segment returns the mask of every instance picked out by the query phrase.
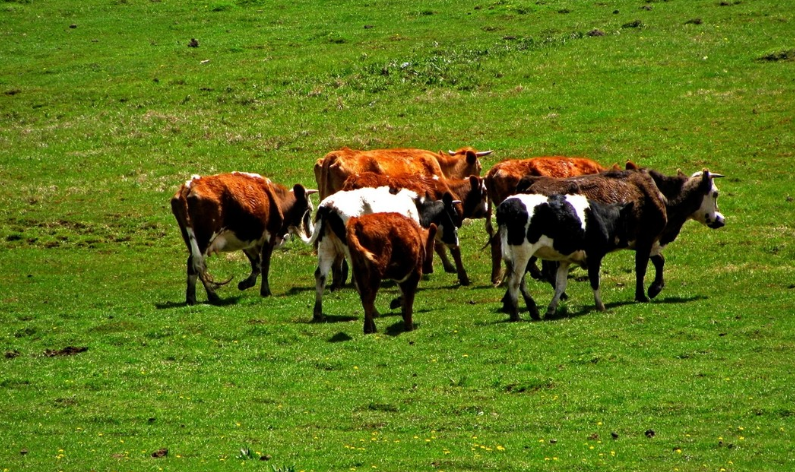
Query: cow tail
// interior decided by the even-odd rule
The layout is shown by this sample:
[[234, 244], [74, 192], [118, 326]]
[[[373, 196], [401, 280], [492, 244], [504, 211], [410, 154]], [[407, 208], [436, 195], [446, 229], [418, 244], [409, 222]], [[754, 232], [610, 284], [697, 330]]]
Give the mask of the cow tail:
[[181, 234], [189, 252], [190, 252], [193, 269], [197, 274], [202, 283], [211, 286], [214, 290], [231, 282], [233, 277], [221, 282], [216, 282], [206, 268], [205, 258], [199, 248], [195, 233], [189, 221], [187, 195], [187, 190], [183, 186], [171, 200], [171, 208], [180, 228]]
[[307, 244], [311, 245], [317, 248], [317, 244], [322, 237], [322, 234], [324, 230], [326, 218], [330, 215], [330, 209], [325, 206], [319, 207], [315, 217], [315, 223], [312, 234], [307, 242]]
[[372, 262], [376, 262], [376, 257], [373, 253], [363, 246], [359, 240], [354, 227], [353, 230], [347, 233], [347, 243], [349, 247], [351, 254], [358, 253], [365, 257], [368, 261]]

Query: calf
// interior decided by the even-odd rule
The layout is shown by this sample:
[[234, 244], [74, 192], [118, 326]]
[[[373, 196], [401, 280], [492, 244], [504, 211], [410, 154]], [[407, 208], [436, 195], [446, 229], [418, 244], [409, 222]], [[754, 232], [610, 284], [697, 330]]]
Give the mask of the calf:
[[[445, 194], [450, 193], [454, 199], [453, 202], [456, 208], [455, 225], [460, 228], [465, 218], [477, 218], [485, 216], [486, 200], [486, 194], [482, 179], [476, 176], [471, 176], [466, 179], [447, 179], [436, 177], [417, 176], [404, 174], [392, 176], [368, 172], [350, 176], [343, 185], [343, 190], [351, 190], [361, 188], [387, 186], [396, 191], [403, 189], [408, 189], [433, 200], [443, 199]], [[453, 246], [449, 247], [456, 265], [451, 264], [442, 244], [436, 244], [435, 249], [443, 263], [445, 271], [451, 273], [457, 273], [460, 284], [464, 286], [469, 285], [470, 281], [463, 265], [459, 246]], [[437, 243], [441, 243], [443, 231], [439, 231], [437, 235]]]
[[589, 200], [581, 195], [555, 195], [550, 197], [539, 195], [517, 195], [506, 198], [497, 208], [496, 215], [503, 256], [511, 270], [509, 274], [506, 307], [512, 321], [519, 321], [517, 297], [520, 289], [533, 319], [540, 320], [538, 309], [524, 282], [526, 267], [532, 257], [559, 262], [556, 278], [555, 293], [545, 315], [552, 316], [566, 287], [569, 264], [576, 263], [587, 269], [597, 309], [605, 311], [600, 294], [600, 268], [603, 257], [608, 253], [627, 244], [626, 225], [634, 203], [609, 205]]
[[436, 153], [419, 149], [394, 149], [354, 150], [346, 148], [331, 152], [315, 163], [314, 172], [320, 193], [320, 198], [324, 199], [342, 188], [346, 179], [352, 175], [368, 172], [390, 175], [409, 174], [420, 176], [435, 176], [449, 178], [463, 178], [473, 175], [480, 175], [482, 167], [479, 158], [488, 155], [491, 151], [478, 152], [466, 146], [456, 151], [450, 151], [446, 154], [441, 152]]
[[402, 301], [402, 315], [406, 332], [413, 330], [413, 304], [417, 287], [425, 266], [429, 266], [436, 229], [436, 224], [431, 224], [429, 230], [424, 230], [412, 219], [397, 213], [382, 213], [351, 217], [346, 224], [347, 247], [349, 247], [353, 276], [356, 282], [364, 312], [364, 334], [377, 332], [373, 318], [376, 316], [375, 301], [382, 279], [391, 279], [396, 281], [400, 289]]
[[283, 243], [289, 232], [307, 242], [313, 230], [310, 218], [313, 208], [309, 196], [317, 190], [308, 190], [299, 184], [289, 189], [257, 174], [235, 172], [204, 177], [195, 176], [180, 187], [171, 200], [171, 207], [188, 250], [186, 304], [196, 304], [195, 286], [197, 278], [202, 282], [211, 303], [220, 302], [215, 289], [229, 282], [216, 282], [207, 271], [205, 258], [214, 253], [242, 250], [250, 261], [252, 273], [237, 285], [240, 291], [255, 286], [257, 277], [262, 273], [261, 296], [271, 296], [268, 279], [270, 260], [273, 249]]
[[316, 284], [316, 296], [313, 314], [313, 321], [322, 321], [324, 317], [322, 310], [322, 297], [328, 274], [333, 267], [335, 274], [335, 280], [343, 280], [343, 276], [336, 273], [341, 271], [343, 260], [349, 259], [345, 226], [350, 217], [373, 213], [395, 212], [411, 218], [424, 227], [430, 227], [431, 223], [436, 224], [442, 236], [442, 242], [449, 245], [458, 245], [458, 234], [453, 218], [455, 211], [451, 194], [447, 193], [441, 201], [430, 200], [412, 191], [404, 189], [394, 193], [389, 187], [377, 187], [338, 192], [326, 198], [320, 203], [315, 219], [315, 228], [309, 242], [317, 244], [318, 266], [315, 272]]
[[[675, 176], [667, 176], [652, 170], [641, 169], [637, 170], [613, 171], [564, 179], [530, 176], [523, 178], [517, 186], [517, 192], [547, 195], [573, 193], [581, 194], [590, 199], [605, 203], [635, 203], [629, 227], [629, 248], [636, 250], [635, 261], [636, 281], [635, 300], [645, 302], [659, 294], [664, 286], [662, 249], [676, 238], [685, 222], [691, 218], [715, 229], [725, 226], [725, 218], [718, 210], [717, 201], [718, 191], [713, 180], [722, 176], [705, 170], [688, 177], [680, 172]], [[650, 259], [656, 268], [655, 279], [648, 289], [648, 298], [644, 290], [645, 273]]]
[[[501, 244], [500, 239], [494, 232], [491, 219], [492, 210], [509, 196], [516, 194], [516, 187], [523, 176], [542, 176], [562, 178], [603, 172], [607, 169], [596, 162], [587, 158], [554, 156], [552, 157], [538, 157], [526, 159], [513, 159], [501, 161], [493, 166], [487, 173], [485, 180], [488, 196], [488, 205], [486, 217], [486, 230], [489, 235], [492, 255], [492, 271], [491, 280], [495, 286], [501, 283], [502, 279], [501, 268]], [[530, 265], [531, 270], [537, 279], [540, 275], [534, 265]]]

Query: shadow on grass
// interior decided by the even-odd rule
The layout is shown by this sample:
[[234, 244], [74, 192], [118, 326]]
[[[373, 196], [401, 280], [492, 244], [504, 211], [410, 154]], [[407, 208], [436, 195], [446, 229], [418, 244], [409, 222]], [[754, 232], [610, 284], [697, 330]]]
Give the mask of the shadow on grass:
[[[223, 299], [215, 303], [211, 303], [207, 301], [197, 303], [195, 306], [207, 305], [214, 306], [227, 306], [236, 305], [242, 297], [236, 296]], [[156, 303], [154, 304], [155, 308], [159, 310], [179, 308], [189, 306], [186, 302], [179, 302], [167, 301], [169, 302]]]
[[355, 316], [337, 315], [330, 315], [324, 314], [324, 318], [320, 321], [310, 320], [309, 323], [312, 324], [335, 323], [345, 322], [349, 322], [357, 320], [359, 318]]
[[[559, 306], [557, 311], [553, 315], [547, 316], [542, 315], [540, 320], [532, 320], [526, 307], [522, 307], [519, 314], [521, 319], [519, 321], [526, 321], [537, 322], [550, 321], [550, 322], [579, 317], [591, 314], [598, 314], [602, 313], [593, 305], [584, 305], [578, 310], [570, 313], [567, 308]], [[701, 295], [690, 297], [668, 297], [663, 299], [657, 298], [650, 302], [652, 304], [683, 304], [708, 299], [708, 297]], [[604, 304], [607, 310], [620, 307], [641, 304], [643, 303], [632, 301], [621, 301], [608, 303]], [[490, 322], [479, 323], [483, 325], [494, 325], [504, 323], [513, 323], [509, 318], [502, 318], [502, 319]], [[500, 315], [508, 315], [500, 305], [491, 312]], [[538, 305], [539, 311], [543, 313], [546, 305]]]
[[329, 338], [328, 342], [331, 343], [338, 343], [342, 342], [351, 341], [353, 338], [347, 334], [342, 332], [340, 332]]

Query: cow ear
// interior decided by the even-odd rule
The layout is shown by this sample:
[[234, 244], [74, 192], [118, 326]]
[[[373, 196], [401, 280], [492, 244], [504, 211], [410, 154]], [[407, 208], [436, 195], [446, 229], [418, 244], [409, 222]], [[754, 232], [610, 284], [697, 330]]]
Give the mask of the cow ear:
[[627, 160], [625, 164], [625, 170], [639, 170], [640, 168], [637, 164], [630, 160]]
[[470, 176], [469, 178], [471, 187], [474, 189], [478, 187], [479, 187], [480, 179], [479, 177], [475, 176]]
[[306, 190], [301, 184], [295, 184], [293, 188], [294, 196], [295, 194], [296, 199], [301, 200], [307, 199]]
[[466, 155], [466, 162], [471, 165], [477, 162], [478, 158], [477, 154], [475, 151], [471, 150], [467, 150]]
[[677, 169], [677, 176], [682, 177], [686, 177], [686, 176], [682, 171], [681, 169]]
[[445, 192], [442, 199], [444, 204], [448, 206], [453, 204], [453, 198], [451, 193], [449, 192]]

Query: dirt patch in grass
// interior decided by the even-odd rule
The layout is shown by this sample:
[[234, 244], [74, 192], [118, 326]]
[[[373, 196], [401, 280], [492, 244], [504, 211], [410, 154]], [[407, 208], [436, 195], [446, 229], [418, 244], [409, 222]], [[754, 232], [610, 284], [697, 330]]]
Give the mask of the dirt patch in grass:
[[795, 48], [790, 49], [781, 50], [769, 53], [762, 56], [758, 58], [759, 61], [766, 62], [770, 62], [791, 61], [795, 60]]
[[55, 350], [49, 349], [45, 350], [44, 355], [46, 357], [69, 356], [78, 354], [87, 351], [89, 347], [80, 347], [68, 346], [59, 350]]

